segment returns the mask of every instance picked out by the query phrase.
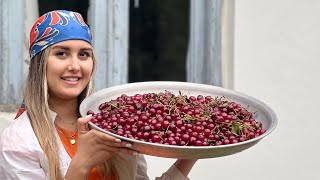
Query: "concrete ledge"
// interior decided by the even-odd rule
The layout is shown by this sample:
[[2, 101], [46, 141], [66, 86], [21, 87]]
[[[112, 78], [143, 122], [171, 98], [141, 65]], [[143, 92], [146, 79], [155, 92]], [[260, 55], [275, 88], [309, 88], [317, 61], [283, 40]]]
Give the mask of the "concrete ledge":
[[8, 127], [13, 120], [16, 114], [14, 111], [14, 113], [10, 112], [11, 113], [7, 112], [1, 112], [0, 110], [0, 135], [4, 130], [4, 129]]
[[12, 113], [17, 111], [19, 107], [19, 105], [15, 104], [0, 104], [0, 112], [11, 112]]

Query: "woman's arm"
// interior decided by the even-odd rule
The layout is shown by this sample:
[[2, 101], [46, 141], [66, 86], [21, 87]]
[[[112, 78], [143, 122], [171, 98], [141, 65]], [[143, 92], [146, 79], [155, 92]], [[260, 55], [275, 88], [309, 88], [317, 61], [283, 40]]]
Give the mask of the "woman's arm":
[[187, 177], [189, 173], [197, 161], [197, 159], [178, 159], [174, 164], [181, 173], [186, 177]]
[[[193, 167], [197, 160], [198, 159], [192, 159], [188, 160], [184, 159], [179, 159], [164, 173], [163, 173], [161, 177], [156, 177], [156, 180], [185, 180], [189, 179], [187, 177], [189, 173]], [[148, 175], [147, 174], [147, 163], [143, 155], [139, 155], [137, 158], [137, 173], [135, 179], [136, 180], [142, 180], [149, 179]]]
[[189, 159], [191, 160], [183, 159], [179, 159], [164, 173], [163, 173], [161, 177], [157, 177], [156, 180], [187, 180], [189, 179], [188, 176], [189, 173], [193, 167], [197, 160]]

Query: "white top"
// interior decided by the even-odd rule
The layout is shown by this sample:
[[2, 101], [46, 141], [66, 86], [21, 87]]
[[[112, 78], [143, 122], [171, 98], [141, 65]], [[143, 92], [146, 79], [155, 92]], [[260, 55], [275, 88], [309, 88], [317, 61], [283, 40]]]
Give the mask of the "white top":
[[[0, 143], [0, 179], [3, 180], [36, 180], [48, 179], [48, 162], [31, 126], [26, 110], [20, 117], [13, 121], [11, 125], [5, 130], [1, 136]], [[136, 168], [135, 180], [144, 180], [149, 179], [147, 172], [147, 164], [143, 155], [133, 156], [121, 154], [127, 158], [132, 158], [132, 166]], [[180, 180], [189, 179], [182, 175], [175, 165], [172, 165], [162, 176], [155, 179], [160, 180]], [[65, 150], [59, 137], [58, 145], [61, 161], [60, 161], [62, 173], [65, 174], [71, 161], [70, 157]], [[56, 113], [51, 111], [51, 117], [54, 121]]]

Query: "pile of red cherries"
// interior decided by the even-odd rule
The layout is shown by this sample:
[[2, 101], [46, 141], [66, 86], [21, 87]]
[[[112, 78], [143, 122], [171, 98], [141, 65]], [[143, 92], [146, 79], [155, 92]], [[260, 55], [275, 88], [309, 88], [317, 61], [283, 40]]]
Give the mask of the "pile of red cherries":
[[124, 137], [152, 143], [180, 146], [215, 146], [233, 144], [255, 138], [266, 132], [263, 128], [261, 122], [256, 121], [253, 117], [254, 113], [250, 112], [246, 108], [235, 102], [229, 100], [225, 97], [217, 97], [199, 95], [195, 96], [191, 96], [183, 95], [181, 92], [177, 95], [169, 91], [165, 91], [157, 93], [136, 94], [132, 96], [124, 94], [117, 98], [100, 104], [99, 108], [100, 112], [96, 113], [90, 110], [86, 113], [94, 115], [91, 122], [103, 129]]

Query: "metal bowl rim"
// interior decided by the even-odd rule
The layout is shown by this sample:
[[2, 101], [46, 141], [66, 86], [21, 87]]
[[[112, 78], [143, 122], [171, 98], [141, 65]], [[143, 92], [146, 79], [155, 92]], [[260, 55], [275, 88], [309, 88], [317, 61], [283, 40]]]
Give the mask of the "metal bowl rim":
[[181, 146], [171, 145], [159, 144], [141, 141], [124, 137], [105, 130], [97, 126], [91, 122], [89, 122], [89, 125], [94, 128], [108, 134], [118, 138], [126, 141], [131, 142], [139, 143], [148, 145], [164, 147], [168, 148], [185, 149], [215, 149], [231, 147], [248, 144], [252, 142], [259, 141], [263, 138], [270, 134], [276, 128], [278, 121], [277, 117], [274, 111], [265, 103], [251, 96], [245, 94], [241, 92], [220, 87], [204, 84], [194, 83], [190, 82], [170, 81], [150, 81], [148, 82], [141, 82], [129, 83], [115, 86], [107, 88], [97, 91], [93, 93], [82, 101], [80, 105], [80, 112], [83, 117], [87, 115], [84, 112], [84, 107], [86, 103], [93, 99], [100, 94], [107, 92], [116, 91], [121, 89], [129, 88], [135, 86], [150, 85], [160, 85], [158, 84], [165, 85], [179, 85], [188, 86], [188, 85], [200, 87], [211, 88], [216, 90], [243, 97], [260, 105], [266, 108], [270, 114], [272, 118], [270, 121], [271, 122], [270, 126], [265, 133], [255, 138], [241, 142], [233, 144], [214, 146]]

